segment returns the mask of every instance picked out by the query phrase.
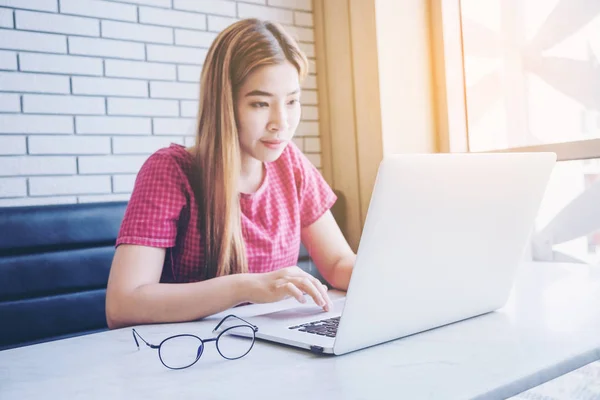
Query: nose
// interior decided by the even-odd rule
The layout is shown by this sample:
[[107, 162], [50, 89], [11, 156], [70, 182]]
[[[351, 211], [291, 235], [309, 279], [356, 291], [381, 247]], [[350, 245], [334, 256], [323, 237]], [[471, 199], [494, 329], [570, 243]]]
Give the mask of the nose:
[[289, 129], [289, 125], [287, 116], [287, 112], [284, 107], [273, 107], [272, 110], [273, 110], [270, 116], [269, 122], [267, 127], [269, 131], [274, 133], [279, 132], [284, 132]]

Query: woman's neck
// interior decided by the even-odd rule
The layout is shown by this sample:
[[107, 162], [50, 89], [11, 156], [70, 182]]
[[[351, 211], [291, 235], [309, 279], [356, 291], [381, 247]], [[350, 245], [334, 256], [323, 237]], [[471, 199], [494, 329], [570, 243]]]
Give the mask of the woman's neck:
[[242, 193], [254, 193], [260, 186], [264, 177], [264, 167], [263, 162], [251, 157], [246, 157], [242, 156], [241, 168], [238, 186], [238, 190]]

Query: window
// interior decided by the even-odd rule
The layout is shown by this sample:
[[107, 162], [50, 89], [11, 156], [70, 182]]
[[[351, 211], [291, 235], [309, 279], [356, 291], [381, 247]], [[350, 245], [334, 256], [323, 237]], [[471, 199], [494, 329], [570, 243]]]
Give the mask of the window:
[[536, 233], [533, 238], [533, 259], [561, 261], [578, 260], [591, 263], [600, 262], [600, 190], [594, 189], [600, 185], [600, 1], [572, 0], [438, 0], [436, 4], [440, 14], [442, 39], [441, 55], [436, 55], [437, 68], [443, 68], [445, 87], [444, 96], [447, 115], [448, 151], [552, 151], [557, 153], [559, 161], [554, 171], [536, 222]]

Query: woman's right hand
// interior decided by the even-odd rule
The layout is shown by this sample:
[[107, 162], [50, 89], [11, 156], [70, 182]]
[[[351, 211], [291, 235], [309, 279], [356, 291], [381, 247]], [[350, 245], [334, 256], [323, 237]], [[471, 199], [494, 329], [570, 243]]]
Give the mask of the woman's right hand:
[[317, 305], [321, 306], [326, 311], [332, 310], [332, 303], [327, 293], [328, 288], [317, 279], [301, 269], [297, 266], [293, 266], [266, 273], [251, 274], [252, 287], [249, 294], [249, 301], [253, 303], [266, 303], [278, 301], [290, 296], [295, 298], [301, 303], [306, 303], [304, 293], [310, 295]]

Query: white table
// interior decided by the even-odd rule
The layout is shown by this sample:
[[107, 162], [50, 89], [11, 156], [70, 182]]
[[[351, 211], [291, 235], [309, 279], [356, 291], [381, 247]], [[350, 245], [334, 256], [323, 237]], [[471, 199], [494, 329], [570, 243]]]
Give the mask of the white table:
[[[600, 268], [583, 265], [528, 263], [522, 265], [511, 298], [504, 308], [496, 312], [342, 356], [318, 356], [305, 351], [259, 341], [246, 357], [236, 361], [227, 361], [219, 356], [213, 343], [208, 343], [201, 359], [193, 367], [179, 371], [168, 370], [159, 361], [157, 351], [144, 346], [138, 351], [132, 338], [131, 329], [122, 329], [0, 352], [0, 399], [97, 399], [144, 398], [242, 399], [247, 398], [278, 399], [337, 398], [352, 399], [382, 398], [431, 399], [505, 398], [538, 385], [600, 358]], [[137, 329], [148, 340], [157, 344], [165, 337], [179, 333], [193, 333], [203, 337], [211, 337], [211, 330], [224, 313], [199, 322], [144, 326]], [[238, 307], [233, 312], [241, 317], [285, 307], [291, 300], [284, 303]]]

